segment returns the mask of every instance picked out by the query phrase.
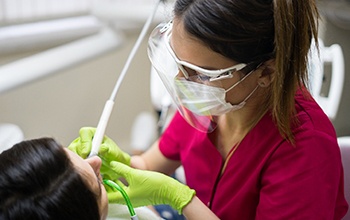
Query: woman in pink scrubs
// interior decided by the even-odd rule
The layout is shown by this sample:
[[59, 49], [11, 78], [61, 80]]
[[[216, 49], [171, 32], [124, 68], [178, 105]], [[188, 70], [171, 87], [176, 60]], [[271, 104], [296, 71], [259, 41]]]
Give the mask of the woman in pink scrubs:
[[[217, 219], [230, 220], [267, 219], [320, 219], [339, 220], [347, 213], [348, 205], [344, 198], [343, 171], [336, 133], [329, 119], [308, 92], [308, 55], [312, 39], [317, 42], [318, 22], [318, 11], [314, 0], [196, 0], [176, 0], [173, 20], [160, 25], [150, 35], [148, 52], [150, 59], [177, 106], [178, 111], [163, 134], [149, 150], [140, 156], [129, 156], [123, 152], [107, 138], [100, 156], [107, 158], [108, 162], [119, 161], [121, 169], [114, 163], [113, 168], [117, 174], [136, 180], [148, 180], [143, 184], [135, 185], [132, 180], [126, 188], [131, 195], [131, 200], [143, 205], [162, 203], [156, 199], [145, 200], [138, 191], [157, 191], [162, 186], [155, 181], [159, 176], [152, 172], [140, 171], [136, 169], [156, 171], [167, 174], [173, 173], [178, 166], [183, 165], [187, 186], [195, 191], [187, 190], [177, 193], [176, 187], [169, 187], [174, 192], [158, 193], [159, 200], [167, 201], [189, 219]], [[94, 129], [82, 128], [80, 137], [69, 147], [85, 158], [90, 149]], [[183, 197], [187, 197], [180, 206], [172, 204]], [[113, 202], [120, 202], [116, 195], [109, 198]], [[172, 180], [164, 180], [163, 184], [168, 184]], [[136, 170], [123, 166], [128, 164]], [[146, 188], [147, 182], [154, 186]]]

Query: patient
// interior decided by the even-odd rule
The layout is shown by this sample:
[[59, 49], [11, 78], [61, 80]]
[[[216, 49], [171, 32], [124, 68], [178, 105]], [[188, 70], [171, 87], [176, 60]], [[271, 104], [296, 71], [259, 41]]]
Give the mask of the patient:
[[0, 219], [4, 220], [9, 219], [13, 220], [20, 219], [56, 219], [75, 220], [79, 219], [90, 220], [106, 219], [108, 208], [108, 201], [106, 192], [101, 182], [101, 177], [99, 173], [101, 161], [98, 157], [94, 157], [84, 160], [69, 150], [64, 148], [53, 139], [49, 138], [41, 138], [32, 140], [24, 141], [15, 145], [10, 149], [5, 151], [0, 154]]
[[[66, 148], [63, 147], [52, 138], [41, 138], [21, 142], [0, 154], [0, 220], [22, 220], [31, 219], [54, 220], [105, 220], [103, 219], [112, 220], [131, 219], [126, 205], [108, 204], [106, 190], [102, 184], [100, 172], [101, 164], [100, 158], [96, 156], [84, 160], [76, 154]], [[161, 218], [146, 207], [135, 208], [139, 220], [154, 220]]]

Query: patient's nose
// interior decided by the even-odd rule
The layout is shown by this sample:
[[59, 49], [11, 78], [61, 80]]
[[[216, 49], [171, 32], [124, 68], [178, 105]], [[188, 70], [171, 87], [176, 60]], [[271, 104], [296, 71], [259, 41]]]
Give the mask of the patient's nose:
[[93, 169], [96, 172], [94, 173], [99, 173], [102, 163], [101, 157], [100, 159], [98, 156], [94, 156], [92, 157], [86, 159], [86, 160]]

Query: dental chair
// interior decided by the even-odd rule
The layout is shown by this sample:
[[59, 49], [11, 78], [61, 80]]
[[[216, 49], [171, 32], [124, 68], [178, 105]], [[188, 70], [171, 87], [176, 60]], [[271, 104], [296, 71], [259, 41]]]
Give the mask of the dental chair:
[[[338, 44], [334, 44], [328, 47], [325, 47], [322, 40], [319, 40], [319, 55], [313, 46], [311, 50], [310, 70], [311, 94], [330, 119], [332, 121], [336, 118], [343, 90], [345, 71], [344, 64], [344, 58], [342, 50]], [[350, 136], [345, 136], [343, 137], [338, 137], [338, 142], [341, 153], [344, 172], [344, 188], [346, 200], [350, 203]], [[331, 80], [328, 87], [328, 93], [324, 91], [324, 83], [329, 77]], [[350, 220], [350, 211], [344, 216], [343, 220]], [[330, 70], [331, 70], [329, 75], [325, 69], [327, 65], [331, 66]]]
[[[325, 47], [323, 41], [319, 38], [319, 54], [313, 42], [312, 47], [310, 51], [310, 78], [311, 86], [310, 84], [311, 93], [314, 98], [326, 114], [330, 119], [330, 120], [334, 120], [338, 111], [343, 89], [345, 71], [344, 68], [344, 57], [340, 45], [334, 44], [329, 47]], [[331, 68], [330, 75], [326, 73], [327, 66]], [[328, 84], [328, 94], [327, 93], [327, 87], [326, 89], [324, 83]], [[328, 83], [329, 79], [332, 80]]]

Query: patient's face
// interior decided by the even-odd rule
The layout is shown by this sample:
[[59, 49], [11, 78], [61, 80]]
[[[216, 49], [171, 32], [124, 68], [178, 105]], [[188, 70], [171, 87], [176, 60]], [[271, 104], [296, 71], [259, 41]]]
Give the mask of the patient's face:
[[108, 210], [108, 200], [106, 191], [102, 183], [102, 178], [100, 174], [100, 170], [102, 162], [100, 158], [96, 156], [86, 159], [85, 160], [73, 152], [65, 148], [66, 151], [73, 164], [82, 175], [82, 177], [87, 183], [95, 194], [98, 195], [98, 202], [100, 210], [101, 218], [102, 219], [106, 219]]

